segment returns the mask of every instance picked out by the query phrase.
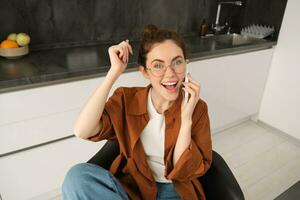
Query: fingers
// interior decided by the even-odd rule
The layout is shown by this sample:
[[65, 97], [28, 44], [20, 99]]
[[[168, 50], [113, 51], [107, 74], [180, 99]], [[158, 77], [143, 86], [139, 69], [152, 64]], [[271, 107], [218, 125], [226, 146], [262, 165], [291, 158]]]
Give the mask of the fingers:
[[125, 64], [126, 62], [127, 64], [128, 56], [127, 48], [123, 46], [121, 46], [122, 51], [123, 53], [122, 60]]
[[189, 83], [190, 82], [198, 86], [199, 88], [200, 86], [200, 84], [191, 77], [190, 73], [189, 72], [187, 76], [188, 76]]
[[197, 100], [199, 98], [200, 90], [200, 84], [194, 80], [192, 79], [190, 75], [188, 75], [189, 79], [189, 82], [187, 83], [183, 82], [184, 87], [183, 90], [188, 92], [191, 96], [190, 98], [194, 100]]
[[186, 86], [182, 89], [185, 91], [189, 93], [190, 94], [190, 98], [193, 98], [193, 100], [196, 96], [197, 92], [195, 90], [188, 86]]
[[128, 63], [129, 59], [129, 53], [132, 54], [133, 54], [133, 51], [131, 45], [129, 44], [129, 40], [127, 40], [122, 42], [117, 45], [114, 45], [109, 48], [108, 51], [111, 57], [112, 56], [117, 56], [120, 60], [122, 62], [125, 64]]
[[131, 54], [132, 55], [133, 55], [133, 51], [131, 45], [129, 44], [129, 40], [126, 40], [127, 44], [128, 42], [129, 51]]
[[129, 53], [133, 54], [132, 48], [130, 44], [129, 45], [129, 40], [127, 40], [122, 42], [118, 45], [120, 49], [119, 52], [120, 50], [119, 58], [123, 60], [122, 61], [125, 63], [128, 63], [129, 59]]
[[121, 59], [123, 57], [124, 53], [123, 49], [121, 48], [123, 47], [118, 46], [116, 47], [117, 51], [116, 53], [118, 53], [118, 57]]

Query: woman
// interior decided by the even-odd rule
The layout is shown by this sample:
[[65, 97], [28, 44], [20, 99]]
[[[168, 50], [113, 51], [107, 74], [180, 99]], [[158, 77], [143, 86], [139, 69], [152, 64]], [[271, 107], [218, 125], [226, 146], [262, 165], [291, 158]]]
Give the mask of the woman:
[[[199, 98], [200, 85], [188, 74], [188, 83], [184, 83], [186, 68], [186, 51], [184, 43], [176, 32], [165, 30], [160, 30], [152, 24], [145, 27], [140, 46], [138, 60], [140, 73], [151, 82], [147, 87], [118, 88], [106, 103], [107, 96], [113, 84], [126, 68], [129, 54], [133, 52], [128, 40], [110, 47], [108, 51], [111, 63], [111, 67], [102, 83], [90, 98], [82, 110], [75, 125], [75, 133], [79, 138], [95, 141], [106, 139], [111, 140], [118, 140], [120, 147], [120, 153], [112, 164], [109, 171], [93, 164], [83, 163], [72, 167], [66, 176], [62, 187], [64, 199], [182, 199], [206, 199], [200, 183], [197, 178], [205, 173], [211, 165], [212, 156], [210, 127], [206, 103]], [[188, 93], [188, 102], [184, 101], [184, 93]]]

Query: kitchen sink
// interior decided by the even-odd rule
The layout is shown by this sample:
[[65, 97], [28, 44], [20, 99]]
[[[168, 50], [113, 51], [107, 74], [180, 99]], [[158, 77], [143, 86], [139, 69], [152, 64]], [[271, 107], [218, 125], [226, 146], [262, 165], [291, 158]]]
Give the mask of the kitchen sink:
[[234, 33], [230, 34], [223, 34], [210, 36], [206, 36], [204, 37], [210, 39], [217, 41], [215, 42], [220, 43], [226, 45], [230, 45], [234, 46], [246, 44], [253, 44], [262, 42], [266, 41], [264, 39], [254, 38], [255, 37], [246, 36]]
[[256, 38], [235, 33], [231, 33], [233, 34], [228, 34], [208, 35], [200, 37], [198, 36], [192, 37], [188, 37], [184, 38], [185, 43], [187, 47], [189, 53], [194, 54], [198, 54], [200, 53], [205, 54], [214, 51], [219, 51], [228, 52], [232, 51], [232, 48], [245, 49], [243, 48], [247, 49], [247, 46], [251, 46], [253, 45], [257, 47], [265, 45], [263, 44], [269, 41], [268, 40]]

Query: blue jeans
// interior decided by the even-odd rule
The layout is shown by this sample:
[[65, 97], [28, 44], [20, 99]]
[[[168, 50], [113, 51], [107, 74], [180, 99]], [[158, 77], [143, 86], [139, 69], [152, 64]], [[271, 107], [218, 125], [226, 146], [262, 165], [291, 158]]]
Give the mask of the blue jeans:
[[[116, 178], [107, 170], [97, 165], [88, 163], [82, 163], [74, 166], [69, 170], [64, 180], [62, 187], [62, 194], [63, 200], [86, 200], [103, 199], [126, 200], [130, 199], [126, 192], [122, 186]], [[157, 183], [157, 199], [161, 200], [165, 199], [172, 200], [179, 200], [180, 198], [174, 187], [172, 183]]]

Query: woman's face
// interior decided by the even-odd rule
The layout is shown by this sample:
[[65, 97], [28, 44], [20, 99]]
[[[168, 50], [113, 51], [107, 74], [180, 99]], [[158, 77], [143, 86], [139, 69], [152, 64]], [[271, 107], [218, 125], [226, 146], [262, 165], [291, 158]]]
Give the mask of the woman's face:
[[[146, 63], [146, 67], [151, 69], [145, 72], [144, 74], [150, 81], [152, 85], [153, 90], [152, 91], [155, 96], [161, 100], [172, 101], [176, 100], [181, 89], [180, 87], [185, 76], [185, 70], [178, 73], [174, 71], [173, 67], [169, 66], [173, 63], [177, 62], [178, 64], [178, 60], [184, 61], [183, 65], [185, 66], [185, 60], [182, 49], [178, 46], [171, 40], [167, 40], [161, 43], [157, 43], [153, 45], [150, 51], [147, 55]], [[155, 66], [156, 63], [159, 63], [168, 66], [164, 74], [160, 76], [155, 75], [152, 71], [151, 67]]]

